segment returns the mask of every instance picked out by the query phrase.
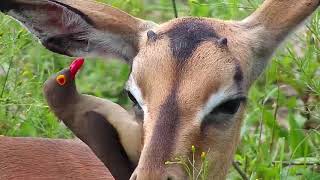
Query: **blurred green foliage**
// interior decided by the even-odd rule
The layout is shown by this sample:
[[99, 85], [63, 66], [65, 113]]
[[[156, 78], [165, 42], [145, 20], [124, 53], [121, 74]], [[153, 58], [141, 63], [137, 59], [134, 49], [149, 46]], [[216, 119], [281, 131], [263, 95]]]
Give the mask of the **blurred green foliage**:
[[[278, 50], [268, 68], [251, 89], [249, 96], [248, 108], [241, 134], [243, 139], [234, 158], [247, 175], [252, 179], [320, 179], [320, 134], [319, 130], [320, 124], [320, 16], [319, 9], [308, 22], [306, 26], [291, 36], [290, 40]], [[51, 75], [69, 65], [71, 58], [55, 54], [42, 47], [24, 28], [7, 16], [0, 15], [0, 135], [13, 136], [26, 136], [60, 138], [68, 138], [72, 135], [54, 116], [49, 110], [43, 98], [42, 89], [43, 82]], [[124, 106], [129, 106], [130, 102], [123, 93], [123, 87], [130, 70], [128, 66], [112, 60], [91, 59], [78, 77], [77, 82], [81, 92], [107, 98]], [[258, 7], [262, 0], [189, 0], [187, 1], [177, 1], [179, 16], [197, 16], [212, 17], [224, 19], [242, 19]], [[122, 1], [114, 0], [99, 0], [117, 7], [133, 15], [158, 22], [164, 22], [174, 17], [171, 0], [126, 0]], [[232, 168], [229, 175], [229, 179], [240, 179], [240, 175]], [[318, 163], [318, 165], [308, 165], [311, 163]]]

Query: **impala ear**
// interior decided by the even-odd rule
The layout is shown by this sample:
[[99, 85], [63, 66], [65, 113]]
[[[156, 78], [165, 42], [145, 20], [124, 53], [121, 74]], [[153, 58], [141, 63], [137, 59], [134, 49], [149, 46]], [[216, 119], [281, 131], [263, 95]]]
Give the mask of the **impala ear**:
[[287, 36], [289, 32], [293, 30], [300, 24], [318, 8], [320, 4], [320, 0], [265, 0], [261, 6], [252, 14], [242, 22], [247, 26], [253, 28], [260, 28], [261, 33], [268, 33], [268, 35], [276, 40], [281, 41]]
[[115, 56], [128, 61], [132, 60], [138, 51], [139, 37], [140, 34], [155, 25], [154, 23], [145, 21], [131, 16], [115, 8], [99, 3], [88, 0], [7, 0], [0, 2], [0, 10], [15, 18], [26, 26], [34, 35], [38, 37], [43, 45], [50, 50], [54, 52], [70, 56]]
[[253, 82], [263, 71], [266, 67], [270, 58], [278, 46], [287, 38], [290, 33], [313, 13], [320, 5], [320, 0], [265, 0], [261, 6], [252, 14], [240, 22], [236, 22], [237, 31], [233, 35], [236, 42], [234, 48], [238, 55], [242, 54], [243, 58], [252, 66], [247, 69], [251, 69], [250, 75], [251, 77], [250, 81]]

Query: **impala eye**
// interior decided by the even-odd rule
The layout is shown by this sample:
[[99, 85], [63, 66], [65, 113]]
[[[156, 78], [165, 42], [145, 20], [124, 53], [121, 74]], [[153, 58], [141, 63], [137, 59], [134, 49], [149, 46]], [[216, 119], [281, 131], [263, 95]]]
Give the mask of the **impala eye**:
[[217, 123], [222, 122], [226, 122], [229, 120], [237, 113], [242, 102], [245, 102], [246, 98], [241, 97], [241, 98], [232, 99], [225, 102], [221, 104], [215, 108], [206, 116], [204, 120], [208, 123], [209, 122]]
[[235, 100], [230, 100], [220, 105], [214, 109], [215, 110], [210, 113], [214, 113], [218, 112], [226, 114], [235, 114], [238, 110], [242, 101], [241, 99], [233, 99]]

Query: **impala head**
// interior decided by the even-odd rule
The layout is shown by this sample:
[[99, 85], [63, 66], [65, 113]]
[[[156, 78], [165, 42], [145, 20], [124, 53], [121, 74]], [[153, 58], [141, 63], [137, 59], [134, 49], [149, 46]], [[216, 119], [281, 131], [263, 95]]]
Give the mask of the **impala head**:
[[138, 108], [137, 113], [143, 115], [143, 141], [140, 158], [135, 172], [131, 179], [145, 180], [150, 179], [186, 179], [186, 174], [179, 165], [165, 165], [166, 161], [182, 156], [189, 157], [191, 153], [191, 146], [194, 145], [199, 153], [208, 151], [208, 157], [210, 169], [209, 179], [219, 179], [224, 178], [230, 165], [239, 140], [239, 135], [249, 87], [262, 72], [275, 49], [282, 42], [289, 32], [314, 11], [319, 5], [319, 0], [266, 0], [260, 9], [244, 20], [235, 22], [204, 18], [179, 18], [160, 25], [135, 18], [123, 12], [108, 6], [85, 0], [11, 0], [0, 3], [1, 9], [21, 22], [34, 34], [38, 37], [44, 46], [55, 52], [73, 56], [90, 56], [94, 55], [105, 56], [116, 56], [125, 60], [133, 67], [126, 88], [131, 98]]

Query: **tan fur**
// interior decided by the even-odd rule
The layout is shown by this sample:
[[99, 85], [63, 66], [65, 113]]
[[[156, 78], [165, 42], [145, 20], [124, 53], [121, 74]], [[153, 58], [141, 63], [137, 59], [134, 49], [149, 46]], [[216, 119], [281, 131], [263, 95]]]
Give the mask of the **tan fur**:
[[[173, 159], [182, 155], [187, 157], [190, 152], [191, 145], [195, 145], [199, 151], [210, 151], [208, 155], [211, 163], [211, 168], [209, 172], [209, 179], [224, 179], [231, 164], [239, 140], [240, 132], [245, 105], [242, 105], [239, 111], [234, 117], [232, 125], [226, 129], [211, 127], [206, 136], [202, 138], [199, 134], [200, 130], [200, 120], [196, 118], [196, 113], [202, 106], [208, 98], [209, 95], [216, 92], [220, 89], [235, 89], [232, 79], [234, 72], [233, 63], [234, 59], [238, 60], [244, 73], [244, 87], [242, 93], [246, 95], [252, 82], [261, 74], [274, 50], [282, 41], [287, 34], [315, 10], [320, 1], [276, 1], [268, 0], [264, 4], [258, 11], [248, 18], [241, 22], [224, 22], [219, 20], [209, 19], [205, 19], [207, 24], [213, 27], [218, 34], [228, 38], [228, 50], [224, 51], [211, 42], [206, 42], [199, 46], [188, 61], [181, 74], [182, 84], [179, 89], [179, 108], [182, 111], [180, 117], [179, 135], [175, 141], [175, 151], [169, 156]], [[144, 165], [155, 161], [156, 157], [146, 154], [150, 137], [153, 130], [155, 121], [161, 105], [170, 92], [166, 91], [171, 89], [176, 77], [172, 57], [167, 57], [167, 53], [172, 54], [168, 48], [168, 40], [164, 38], [153, 43], [144, 42], [139, 45], [142, 47], [135, 60], [133, 66], [133, 76], [137, 78], [137, 83], [139, 84], [146, 103], [148, 107], [148, 115], [145, 119], [144, 127], [145, 131], [144, 138], [146, 139], [136, 174], [138, 174], [138, 179], [145, 179], [153, 177]], [[175, 27], [181, 19], [176, 19], [152, 29], [158, 34]], [[179, 174], [182, 175], [173, 179], [184, 179], [179, 166], [173, 167], [168, 167], [162, 166], [157, 168], [164, 168], [163, 174]], [[162, 176], [155, 179], [162, 179]]]
[[[211, 160], [213, 166], [210, 170], [210, 178], [224, 179], [230, 165], [234, 153], [239, 140], [239, 134], [243, 110], [241, 110], [233, 121], [236, 121], [227, 130], [221, 129], [221, 130], [214, 127], [210, 128], [208, 135], [202, 138], [200, 134], [200, 125], [201, 119], [197, 119], [196, 114], [207, 100], [210, 94], [217, 92], [221, 88], [228, 88], [232, 89], [234, 86], [232, 78], [234, 71], [233, 65], [234, 57], [227, 50], [223, 50], [217, 46], [214, 42], [206, 42], [199, 46], [185, 66], [183, 73], [180, 74], [182, 80], [178, 95], [179, 107], [181, 111], [181, 123], [177, 139], [174, 143], [176, 148], [168, 160], [174, 160], [175, 157], [186, 156], [190, 153], [191, 147], [194, 144], [199, 152], [211, 150], [208, 155]], [[171, 92], [170, 91], [176, 79], [176, 73], [177, 69], [173, 63], [176, 60], [169, 56], [171, 52], [168, 44], [168, 40], [165, 38], [156, 41], [147, 45], [146, 49], [141, 48], [140, 52], [134, 61], [132, 74], [138, 83], [148, 107], [148, 115], [144, 120], [145, 137], [144, 147], [138, 168], [136, 173], [147, 173], [146, 168], [142, 163], [154, 162], [158, 155], [143, 154], [147, 150], [151, 135], [154, 128], [160, 107]], [[180, 166], [164, 166], [162, 167], [157, 167], [161, 173], [161, 168], [165, 168], [171, 175], [178, 175], [175, 179], [186, 179]], [[175, 22], [170, 23], [160, 27], [154, 31], [158, 33], [174, 26]], [[140, 175], [139, 179], [162, 179], [163, 177], [158, 175], [154, 176], [144, 175]], [[214, 22], [208, 19], [208, 24], [217, 25], [220, 21]]]
[[106, 180], [113, 180], [112, 176], [103, 164], [92, 152], [85, 144], [80, 141], [70, 140], [57, 140], [51, 139], [29, 138], [20, 138], [0, 137], [0, 180], [40, 180], [48, 179], [55, 180], [69, 179], [96, 180], [101, 179]]
[[[260, 8], [250, 16], [242, 21], [225, 21], [209, 18], [181, 18], [172, 20], [163, 24], [157, 25], [132, 17], [111, 7], [89, 1], [79, 0], [59, 0], [62, 2], [80, 10], [89, 16], [96, 24], [96, 29], [114, 32], [124, 39], [132, 39], [132, 45], [136, 50], [136, 55], [132, 60], [132, 71], [131, 75], [140, 89], [147, 112], [144, 112], [143, 135], [143, 145], [137, 169], [131, 179], [144, 180], [152, 179], [157, 180], [169, 178], [174, 179], [186, 179], [186, 173], [177, 165], [167, 166], [158, 157], [168, 156], [168, 160], [181, 156], [190, 157], [191, 145], [195, 145], [198, 151], [208, 151], [208, 159], [210, 164], [209, 179], [225, 179], [230, 166], [240, 138], [240, 132], [245, 106], [243, 102], [238, 111], [231, 120], [220, 125], [209, 125], [203, 133], [201, 129], [201, 121], [199, 114], [211, 96], [219, 93], [223, 94], [222, 100], [238, 95], [246, 96], [251, 85], [264, 70], [272, 54], [290, 32], [307, 18], [319, 5], [319, 0], [266, 0]], [[212, 28], [218, 36], [227, 38], [228, 42], [225, 47], [221, 47], [214, 41], [204, 41], [195, 48], [191, 56], [186, 59], [183, 66], [179, 66], [170, 46], [170, 39], [165, 33], [187, 21], [196, 22], [200, 21], [208, 27]], [[160, 139], [167, 142], [168, 148], [158, 154], [152, 154], [158, 147], [150, 146], [158, 143], [152, 141], [154, 135], [161, 136], [165, 129], [157, 129], [158, 118], [165, 115], [160, 113], [168, 98], [176, 91], [175, 99], [179, 113], [178, 121], [174, 139]], [[237, 64], [243, 73], [243, 80], [240, 85], [233, 80]], [[151, 40], [147, 38], [147, 30], [152, 30], [161, 37]], [[111, 122], [122, 135], [127, 132], [121, 127], [126, 125]], [[118, 116], [113, 112], [106, 112], [106, 116]], [[162, 141], [161, 146], [165, 145]]]
[[126, 34], [132, 37], [132, 33], [134, 33], [138, 39], [139, 32], [143, 31], [149, 27], [153, 25], [153, 23], [142, 20], [134, 17], [118, 9], [112, 7], [105, 4], [95, 2], [86, 0], [58, 0], [56, 1], [61, 2], [77, 9], [81, 11], [88, 16], [93, 20], [95, 24], [97, 29], [102, 30], [106, 30], [111, 31], [118, 34]]
[[[288, 32], [292, 30], [299, 24], [316, 9], [319, 5], [319, 0], [266, 0], [260, 8], [254, 13], [243, 21], [250, 26], [254, 27], [255, 26], [262, 26], [270, 33], [277, 38], [281, 37], [286, 36]], [[270, 35], [265, 35], [270, 37]]]

